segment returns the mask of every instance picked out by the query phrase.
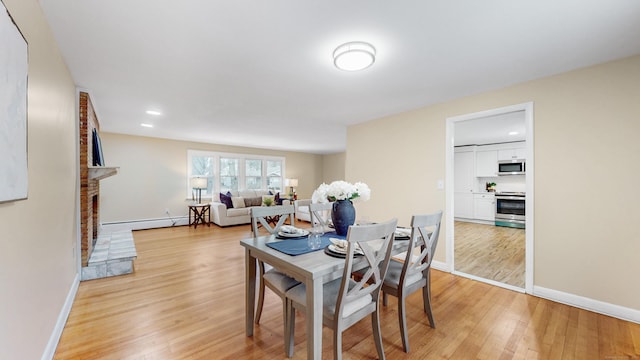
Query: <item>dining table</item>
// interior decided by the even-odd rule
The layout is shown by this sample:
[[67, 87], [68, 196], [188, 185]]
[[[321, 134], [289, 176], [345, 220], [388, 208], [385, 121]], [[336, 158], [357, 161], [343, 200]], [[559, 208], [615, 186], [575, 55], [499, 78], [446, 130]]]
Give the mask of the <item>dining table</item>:
[[[329, 244], [329, 238], [333, 234], [324, 234], [322, 245], [320, 249], [294, 255], [290, 255], [274, 248], [276, 242], [289, 241], [305, 242], [299, 244], [303, 248], [307, 242], [306, 238], [290, 239], [281, 239], [274, 235], [268, 235], [244, 239], [239, 242], [245, 249], [245, 310], [246, 332], [247, 338], [253, 336], [254, 327], [256, 284], [257, 278], [257, 260], [260, 260], [306, 285], [306, 313], [307, 359], [322, 359], [323, 300], [323, 284], [338, 278], [342, 277], [346, 259], [328, 255], [324, 248]], [[406, 250], [408, 241], [394, 241], [392, 249], [392, 256]], [[366, 267], [366, 260], [362, 257], [355, 257], [353, 264], [353, 271]]]

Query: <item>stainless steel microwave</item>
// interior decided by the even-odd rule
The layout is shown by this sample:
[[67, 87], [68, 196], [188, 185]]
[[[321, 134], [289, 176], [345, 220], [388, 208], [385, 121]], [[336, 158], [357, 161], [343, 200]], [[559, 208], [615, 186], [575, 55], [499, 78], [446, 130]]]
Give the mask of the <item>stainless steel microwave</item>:
[[511, 160], [498, 161], [498, 175], [502, 176], [503, 175], [516, 175], [525, 174], [526, 170], [526, 163], [524, 159], [515, 159]]

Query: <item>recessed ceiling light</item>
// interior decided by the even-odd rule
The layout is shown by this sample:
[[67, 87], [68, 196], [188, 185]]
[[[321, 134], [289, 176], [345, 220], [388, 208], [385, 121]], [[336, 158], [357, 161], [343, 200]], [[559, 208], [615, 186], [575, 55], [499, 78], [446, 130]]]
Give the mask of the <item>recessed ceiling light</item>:
[[159, 111], [153, 110], [147, 110], [146, 113], [150, 115], [153, 115], [158, 116], [163, 114]]
[[151, 124], [145, 123], [141, 123], [140, 126], [149, 128], [153, 128], [153, 125]]
[[513, 136], [515, 135], [517, 135], [520, 134], [516, 131], [512, 131], [507, 134]]
[[350, 71], [356, 71], [365, 69], [371, 66], [375, 61], [376, 49], [371, 44], [364, 42], [348, 42], [337, 47], [333, 53], [334, 65], [341, 70]]

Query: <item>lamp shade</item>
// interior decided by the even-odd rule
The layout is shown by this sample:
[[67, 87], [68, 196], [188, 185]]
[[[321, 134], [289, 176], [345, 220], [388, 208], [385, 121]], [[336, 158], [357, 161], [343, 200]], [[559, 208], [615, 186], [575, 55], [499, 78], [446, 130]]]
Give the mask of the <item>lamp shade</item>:
[[208, 184], [208, 182], [207, 178], [201, 177], [195, 177], [191, 179], [190, 184], [191, 182], [191, 187], [195, 189], [206, 189]]
[[297, 187], [298, 185], [298, 179], [287, 179], [289, 178], [285, 179], [285, 186], [290, 187]]

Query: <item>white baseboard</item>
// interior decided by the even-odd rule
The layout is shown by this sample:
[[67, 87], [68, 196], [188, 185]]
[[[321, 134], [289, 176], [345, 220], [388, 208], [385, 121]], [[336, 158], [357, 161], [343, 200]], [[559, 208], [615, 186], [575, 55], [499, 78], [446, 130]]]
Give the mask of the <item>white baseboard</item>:
[[177, 226], [188, 225], [188, 217], [184, 216], [180, 217], [170, 218], [151, 219], [114, 222], [101, 223], [101, 230], [111, 232], [117, 231], [150, 229], [157, 228]]
[[74, 301], [80, 282], [80, 277], [77, 272], [71, 286], [71, 287], [60, 312], [54, 328], [41, 359], [44, 360], [49, 360], [53, 359], [57, 346], [63, 331]]
[[431, 264], [431, 268], [445, 272], [451, 272], [448, 267], [446, 262], [442, 262], [433, 260]]
[[640, 310], [633, 309], [596, 300], [572, 294], [546, 288], [537, 286], [534, 286], [533, 291], [533, 295], [553, 301], [606, 315], [620, 319], [640, 324]]

